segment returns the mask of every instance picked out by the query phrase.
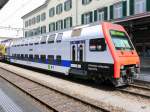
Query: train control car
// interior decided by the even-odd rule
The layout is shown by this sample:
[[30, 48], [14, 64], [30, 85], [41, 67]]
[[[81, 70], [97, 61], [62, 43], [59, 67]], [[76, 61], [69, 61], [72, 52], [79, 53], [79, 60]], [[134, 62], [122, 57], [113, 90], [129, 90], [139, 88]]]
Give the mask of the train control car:
[[49, 33], [43, 35], [19, 39], [14, 41], [10, 47], [9, 52], [10, 62], [28, 66], [34, 67], [51, 71], [58, 72], [62, 73], [66, 75], [75, 75], [92, 79], [99, 81], [105, 80], [106, 81], [110, 81], [116, 86], [128, 85], [133, 82], [133, 78], [138, 76], [140, 69], [140, 64], [139, 57], [127, 33], [123, 27], [119, 25], [106, 22], [102, 22], [104, 23], [93, 24], [81, 26], [76, 27], [69, 30]]

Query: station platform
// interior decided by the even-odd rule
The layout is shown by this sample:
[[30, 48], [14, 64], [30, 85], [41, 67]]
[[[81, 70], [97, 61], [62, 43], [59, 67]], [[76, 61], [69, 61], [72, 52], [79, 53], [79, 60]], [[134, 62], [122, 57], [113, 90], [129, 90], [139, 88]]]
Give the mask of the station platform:
[[41, 112], [41, 110], [39, 110], [36, 106], [31, 103], [32, 102], [26, 99], [28, 99], [25, 94], [25, 96], [24, 96], [21, 91], [17, 89], [13, 86], [1, 78], [0, 79], [0, 112]]

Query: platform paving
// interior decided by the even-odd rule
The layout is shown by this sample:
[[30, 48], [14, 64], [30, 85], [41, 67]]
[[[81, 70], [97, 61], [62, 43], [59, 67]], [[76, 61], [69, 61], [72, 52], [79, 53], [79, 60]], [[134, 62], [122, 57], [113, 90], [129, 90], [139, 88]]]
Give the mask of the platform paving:
[[21, 93], [20, 95], [20, 91], [22, 93], [21, 91], [11, 85], [7, 82], [1, 78], [0, 79], [0, 112], [41, 112], [40, 110], [29, 101], [28, 101], [26, 97], [24, 97]]
[[74, 96], [77, 98], [85, 100], [88, 102], [91, 102], [96, 105], [105, 106], [105, 108], [112, 108], [112, 106], [118, 108], [122, 109], [122, 112], [124, 110], [132, 112], [150, 112], [150, 101], [148, 100], [144, 101], [140, 99], [142, 98], [137, 98], [120, 94], [117, 93], [119, 92], [112, 91], [108, 91], [94, 88], [84, 85], [65, 80], [50, 76], [40, 73], [39, 73], [29, 70], [2, 63], [0, 63], [0, 67], [3, 68], [10, 70], [24, 77], [29, 78], [48, 87], [58, 90], [66, 94], [69, 94], [70, 96]]

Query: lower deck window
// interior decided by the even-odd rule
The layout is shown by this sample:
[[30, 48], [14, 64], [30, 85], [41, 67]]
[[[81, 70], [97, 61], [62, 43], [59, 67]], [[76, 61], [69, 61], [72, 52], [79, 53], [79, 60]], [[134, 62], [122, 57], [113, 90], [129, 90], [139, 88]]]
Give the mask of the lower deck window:
[[56, 57], [57, 64], [60, 65], [61, 63], [61, 57], [62, 56], [58, 55]]
[[46, 55], [41, 55], [41, 61], [42, 63], [46, 63]]
[[29, 57], [29, 61], [33, 61], [33, 55], [30, 54]]
[[48, 63], [51, 64], [54, 62], [54, 55], [48, 55]]
[[37, 62], [39, 61], [39, 55], [35, 55], [34, 57], [34, 61]]
[[28, 60], [28, 54], [25, 54], [25, 58], [23, 59]]

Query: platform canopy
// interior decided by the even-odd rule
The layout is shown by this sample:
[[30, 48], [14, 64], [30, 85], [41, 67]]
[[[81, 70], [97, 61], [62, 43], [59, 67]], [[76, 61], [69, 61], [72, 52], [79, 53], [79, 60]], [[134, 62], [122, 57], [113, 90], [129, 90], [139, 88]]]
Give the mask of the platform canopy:
[[0, 9], [4, 7], [3, 6], [10, 0], [0, 0]]

